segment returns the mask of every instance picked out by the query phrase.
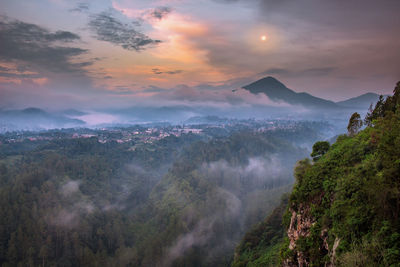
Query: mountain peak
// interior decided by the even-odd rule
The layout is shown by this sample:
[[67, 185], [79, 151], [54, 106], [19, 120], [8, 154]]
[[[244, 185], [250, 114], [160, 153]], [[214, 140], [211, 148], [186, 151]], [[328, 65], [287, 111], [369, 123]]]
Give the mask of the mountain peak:
[[267, 88], [270, 90], [274, 90], [272, 89], [279, 90], [283, 90], [288, 89], [284, 84], [275, 78], [270, 76], [269, 76], [258, 80], [244, 87], [245, 89], [252, 88], [254, 89], [256, 87], [262, 87]]
[[274, 77], [271, 76], [267, 76], [267, 77], [262, 78], [257, 81], [268, 83], [273, 84], [274, 84], [282, 86], [283, 86], [287, 87], [284, 84]]
[[263, 78], [243, 87], [245, 89], [249, 91], [254, 94], [263, 93], [273, 100], [283, 100], [295, 94], [295, 92], [289, 89], [282, 83], [275, 78], [270, 76]]
[[281, 82], [274, 77], [268, 76], [243, 87], [245, 89], [249, 91], [254, 94], [264, 93], [266, 95], [273, 101], [282, 101], [290, 104], [297, 105], [302, 105], [307, 107], [328, 108], [337, 108], [336, 104], [330, 101], [316, 97], [306, 93], [298, 93], [288, 88]]

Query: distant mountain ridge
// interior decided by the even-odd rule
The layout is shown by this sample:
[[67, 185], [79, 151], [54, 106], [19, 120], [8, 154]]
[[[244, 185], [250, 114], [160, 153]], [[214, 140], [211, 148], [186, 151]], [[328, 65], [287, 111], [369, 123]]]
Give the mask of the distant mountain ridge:
[[355, 108], [361, 108], [366, 109], [372, 104], [374, 105], [378, 100], [379, 99], [379, 95], [375, 93], [368, 93], [355, 97], [354, 97], [344, 101], [335, 102], [337, 104], [344, 107]]
[[268, 76], [243, 87], [245, 89], [254, 94], [264, 93], [266, 95], [272, 100], [277, 102], [282, 101], [294, 105], [301, 105], [308, 108], [327, 109], [334, 109], [349, 108], [366, 110], [371, 104], [375, 104], [379, 98], [379, 95], [375, 93], [368, 93], [343, 101], [335, 102], [314, 96], [304, 92], [298, 93], [288, 88], [274, 77]]
[[39, 108], [31, 107], [25, 109], [19, 110], [0, 110], [0, 132], [12, 131], [21, 130], [39, 130], [55, 128], [76, 127], [85, 125], [84, 121], [77, 119], [70, 118], [62, 114], [53, 114]]

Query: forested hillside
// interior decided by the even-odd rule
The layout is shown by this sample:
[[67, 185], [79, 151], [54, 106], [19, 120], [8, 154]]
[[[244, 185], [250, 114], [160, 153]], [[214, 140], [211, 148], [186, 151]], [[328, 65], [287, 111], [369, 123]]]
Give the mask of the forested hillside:
[[[400, 81], [394, 91], [394, 95], [385, 99], [381, 97], [374, 108], [370, 110], [364, 121], [366, 128], [359, 132], [362, 122], [359, 115], [355, 112], [349, 122], [349, 134], [340, 136], [332, 147], [326, 142], [318, 142], [313, 146], [312, 160], [306, 159], [298, 162], [295, 168], [295, 186], [289, 198], [288, 208], [282, 220], [286, 234], [282, 235], [282, 228], [277, 227], [271, 218], [246, 235], [236, 252], [234, 266], [256, 266], [261, 261], [266, 266], [282, 265], [290, 266], [399, 266], [400, 257], [400, 91]], [[275, 211], [276, 216], [280, 216], [279, 212]]]
[[103, 266], [107, 265], [116, 266], [124, 265], [124, 257], [127, 247], [132, 246], [135, 242], [130, 226], [131, 215], [147, 200], [149, 192], [166, 171], [166, 167], [177, 157], [182, 146], [198, 140], [195, 135], [187, 135], [178, 139], [174, 136], [161, 140], [157, 145], [157, 151], [150, 146], [132, 151], [130, 144], [120, 144], [116, 143], [100, 144], [96, 138], [82, 139], [64, 139], [47, 142], [28, 142], [17, 144], [5, 144], [1, 145], [0, 176], [0, 262], [5, 266], [48, 266], [52, 265], [63, 266]]
[[308, 153], [305, 149], [297, 147], [293, 141], [295, 136], [301, 137], [301, 145], [314, 140], [319, 133], [307, 126], [266, 132], [240, 131], [224, 137], [208, 137], [188, 133], [178, 137], [170, 136], [152, 143], [137, 144], [133, 141], [125, 143], [112, 142], [102, 143], [96, 138], [68, 139], [60, 135], [59, 139], [2, 143], [0, 148], [0, 262], [2, 266], [225, 266], [231, 262], [233, 249], [246, 231], [279, 204], [282, 193], [290, 191], [293, 180], [291, 166]]
[[137, 264], [147, 266], [226, 266], [231, 260], [231, 252], [243, 233], [253, 224], [260, 220], [265, 213], [269, 212], [279, 203], [280, 195], [290, 190], [292, 175], [287, 168], [306, 152], [302, 149], [296, 148], [283, 140], [263, 135], [249, 134], [236, 134], [227, 139], [196, 143], [184, 152], [180, 160], [176, 161], [170, 170], [151, 192], [148, 205], [140, 216], [142, 223], [136, 225], [136, 229], [147, 229], [137, 234], [145, 241], [138, 249]]

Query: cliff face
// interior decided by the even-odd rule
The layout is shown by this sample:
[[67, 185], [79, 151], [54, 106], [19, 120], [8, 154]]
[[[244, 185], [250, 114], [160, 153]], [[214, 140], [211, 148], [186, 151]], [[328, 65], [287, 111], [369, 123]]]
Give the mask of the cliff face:
[[283, 262], [283, 266], [287, 267], [296, 266], [309, 266], [309, 261], [306, 257], [302, 251], [296, 250], [296, 243], [300, 238], [304, 238], [309, 237], [310, 233], [310, 229], [315, 222], [315, 218], [310, 215], [310, 208], [304, 205], [300, 205], [297, 211], [291, 208], [288, 210], [291, 214], [290, 224], [287, 230], [287, 235], [289, 239], [289, 249], [294, 251], [295, 255], [294, 259], [287, 259]]
[[[282, 263], [282, 267], [291, 267], [296, 266], [303, 267], [310, 266], [310, 259], [306, 252], [297, 249], [297, 241], [302, 239], [309, 238], [313, 226], [317, 223], [317, 219], [312, 216], [311, 213], [310, 206], [302, 204], [301, 203], [297, 209], [289, 208], [289, 214], [291, 214], [289, 226], [287, 230], [287, 236], [289, 240], [288, 249], [292, 251], [293, 257], [284, 259]], [[340, 242], [340, 239], [336, 237], [334, 242], [330, 247], [329, 242], [329, 229], [326, 228], [321, 230], [320, 237], [320, 246], [318, 249], [321, 255], [325, 257], [324, 266], [327, 267], [334, 267], [336, 260], [336, 250]]]

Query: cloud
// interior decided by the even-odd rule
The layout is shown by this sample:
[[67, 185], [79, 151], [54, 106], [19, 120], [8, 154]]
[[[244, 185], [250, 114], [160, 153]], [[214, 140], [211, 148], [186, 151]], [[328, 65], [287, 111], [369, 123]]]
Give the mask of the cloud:
[[[149, 8], [149, 3], [143, 5], [131, 4], [126, 7], [127, 2], [123, 3], [122, 5], [116, 1], [112, 2], [113, 8], [119, 11], [130, 18], [137, 19], [143, 22], [148, 21], [150, 24], [152, 20], [159, 21], [165, 18], [172, 12], [172, 8], [167, 6], [158, 6], [153, 8]], [[165, 4], [172, 4], [169, 2], [165, 2]], [[158, 2], [158, 4], [163, 4], [163, 2]]]
[[59, 31], [53, 32], [34, 24], [27, 23], [17, 20], [9, 20], [4, 17], [0, 17], [4, 20], [0, 22], [0, 60], [7, 62], [17, 62], [27, 69], [34, 68], [37, 72], [37, 68], [49, 72], [80, 73], [85, 72], [84, 67], [91, 65], [92, 61], [88, 61], [73, 63], [72, 60], [74, 57], [86, 54], [88, 50], [83, 49], [76, 47], [59, 46], [59, 44], [65, 44], [80, 40], [80, 36], [71, 32], [65, 31]]
[[161, 40], [155, 40], [150, 38], [144, 34], [136, 30], [132, 25], [124, 23], [120, 21], [111, 14], [111, 12], [101, 12], [103, 13], [95, 14], [90, 16], [89, 26], [91, 30], [95, 33], [95, 38], [99, 40], [108, 42], [113, 44], [118, 45], [127, 50], [132, 50], [139, 51], [143, 50], [148, 47], [154, 45], [161, 43]]
[[285, 75], [292, 73], [291, 71], [286, 69], [280, 68], [271, 68], [259, 74], [262, 75], [266, 75], [287, 74]]
[[[199, 177], [213, 184], [213, 189], [202, 195], [203, 202], [198, 203], [198, 208], [186, 206], [179, 220], [186, 226], [185, 232], [178, 236], [172, 244], [166, 251], [161, 266], [173, 266], [175, 260], [185, 256], [188, 251], [193, 248], [201, 248], [208, 259], [212, 260], [232, 251], [248, 227], [259, 221], [278, 204], [279, 196], [286, 190], [291, 188], [284, 189], [292, 179], [292, 175], [288, 161], [293, 161], [284, 154], [276, 154], [268, 153], [268, 155], [248, 158], [247, 163], [241, 164], [224, 160], [205, 162], [199, 167], [198, 172]], [[221, 226], [236, 228], [235, 233], [225, 234], [219, 231]], [[199, 213], [203, 215], [199, 218]]]
[[240, 1], [241, 0], [213, 0], [214, 2], [223, 3], [236, 3]]
[[78, 3], [75, 7], [69, 10], [71, 12], [77, 12], [81, 13], [88, 12], [90, 7], [89, 3], [87, 3], [81, 2], [83, 3]]
[[330, 74], [338, 68], [335, 67], [323, 67], [319, 68], [310, 68], [305, 70], [301, 72], [302, 75], [319, 76], [329, 75]]
[[[397, 11], [400, 7], [400, 2], [395, 0], [389, 0], [384, 3], [371, 0], [354, 0], [334, 2], [323, 2], [316, 0], [285, 1], [263, 0], [255, 2], [262, 15], [260, 18], [268, 21], [288, 20], [306, 23], [315, 27], [328, 27], [332, 29], [342, 28], [344, 33], [352, 32], [358, 34], [352, 30], [359, 29], [379, 29], [383, 24], [391, 29], [395, 29], [399, 26], [400, 22], [392, 19], [397, 15]], [[363, 32], [360, 34], [365, 34], [368, 32]], [[388, 29], [380, 29], [384, 31]]]
[[261, 106], [290, 107], [288, 103], [271, 101], [265, 94], [253, 94], [247, 90], [240, 88], [235, 88], [233, 91], [232, 88], [225, 88], [211, 87], [207, 88], [199, 87], [192, 87], [185, 85], [179, 85], [177, 87], [161, 91], [152, 97], [155, 99], [163, 100], [164, 103], [169, 101], [169, 102], [177, 104], [199, 105], [220, 107], [243, 106], [250, 106], [254, 105]]
[[77, 227], [80, 223], [82, 218], [84, 218], [87, 214], [91, 214], [95, 211], [95, 207], [92, 201], [84, 196], [80, 190], [81, 180], [70, 180], [60, 187], [58, 191], [63, 196], [64, 204], [60, 207], [56, 208], [46, 216], [48, 223], [52, 225], [64, 227], [70, 229]]
[[6, 67], [0, 65], [0, 71], [5, 72], [7, 72], [11, 70], [10, 68]]
[[[400, 24], [400, 21], [393, 18], [397, 18], [397, 11], [400, 7], [400, 2], [396, 0], [388, 0], [383, 3], [373, 0], [354, 0], [325, 2], [317, 0], [297, 0], [299, 1], [283, 0], [279, 1], [273, 0], [212, 0], [221, 3], [231, 4], [239, 2], [245, 2], [255, 8], [259, 13], [258, 19], [270, 23], [276, 23], [284, 27], [294, 27], [299, 28], [304, 26], [325, 27], [332, 29], [342, 28], [341, 33], [347, 34], [351, 32], [356, 35], [357, 33], [352, 30], [359, 29], [379, 29], [382, 31], [397, 29]], [[369, 34], [364, 31], [359, 34]], [[381, 28], [384, 24], [388, 28]]]
[[208, 163], [204, 163], [200, 170], [204, 175], [210, 179], [216, 179], [223, 174], [231, 180], [228, 181], [234, 185], [234, 181], [245, 181], [247, 186], [251, 185], [255, 188], [262, 187], [269, 183], [273, 183], [275, 181], [280, 180], [284, 177], [290, 177], [290, 170], [286, 169], [281, 161], [278, 157], [273, 155], [268, 158], [260, 157], [253, 157], [248, 159], [248, 164], [241, 166], [234, 166], [226, 161], [222, 160]]
[[76, 180], [78, 181], [72, 180], [69, 181], [61, 187], [60, 191], [62, 195], [67, 197], [79, 191], [79, 186], [81, 182], [82, 181]]
[[316, 68], [311, 68], [300, 70], [294, 70], [282, 68], [271, 68], [259, 74], [262, 75], [274, 75], [295, 76], [323, 76], [328, 75], [337, 70], [337, 67], [314, 67]]
[[163, 74], [170, 74], [170, 75], [182, 73], [184, 71], [180, 70], [167, 71], [163, 71], [158, 68], [153, 68], [152, 71], [153, 73], [158, 75]]
[[186, 251], [194, 246], [201, 246], [205, 244], [210, 238], [212, 234], [212, 228], [216, 218], [210, 219], [206, 218], [197, 223], [193, 230], [186, 234], [182, 235], [176, 240], [174, 244], [168, 251], [167, 257], [166, 257], [164, 265], [166, 266], [170, 266], [174, 260], [182, 256]]
[[[235, 75], [251, 75], [264, 69], [271, 70], [270, 75], [277, 75], [292, 88], [310, 93], [319, 97], [337, 99], [338, 95], [344, 96], [369, 91], [375, 91], [379, 88], [388, 88], [399, 79], [399, 33], [400, 21], [398, 17], [400, 2], [395, 0], [389, 0], [384, 3], [372, 0], [357, 0], [324, 2], [316, 0], [283, 1], [265, 0], [245, 0], [232, 1], [214, 0], [220, 4], [214, 5], [215, 9], [225, 8], [224, 16], [216, 17], [211, 11], [200, 24], [204, 24], [207, 31], [199, 36], [191, 35], [191, 32], [178, 32], [173, 28], [165, 43], [159, 46], [158, 57], [165, 58], [171, 54], [171, 59], [192, 58], [182, 54], [183, 48], [191, 48], [189, 55], [203, 55], [195, 66], [208, 64], [221, 73]], [[176, 6], [174, 12], [158, 25], [163, 31], [171, 29], [171, 25], [183, 25], [183, 23], [168, 24], [181, 10]], [[240, 16], [252, 19], [232, 21], [230, 17], [249, 10], [253, 13]], [[263, 33], [269, 37], [268, 42], [260, 42], [259, 37]], [[182, 13], [190, 18], [191, 13]], [[223, 8], [222, 3], [231, 6]], [[206, 78], [211, 82], [211, 74]], [[177, 46], [179, 51], [173, 51]]]
[[207, 51], [199, 48], [197, 41], [201, 39], [212, 40], [207, 25], [200, 21], [198, 21], [179, 13], [175, 12], [162, 20], [156, 20], [152, 21], [152, 26], [155, 30], [165, 41], [152, 51], [151, 52], [154, 57], [161, 59], [165, 59], [186, 64], [192, 66], [196, 66], [197, 68], [205, 66], [207, 58]]
[[41, 78], [42, 76], [38, 74], [30, 73], [22, 73], [4, 72], [0, 71], [0, 77], [15, 78]]
[[[237, 196], [221, 187], [217, 187], [214, 191], [207, 195], [204, 205], [206, 207], [214, 207], [216, 203], [224, 203], [223, 207], [214, 208], [211, 212], [213, 213], [197, 222], [190, 231], [179, 236], [168, 250], [163, 262], [162, 266], [171, 266], [175, 260], [183, 256], [187, 251], [193, 247], [206, 245], [211, 239], [215, 238], [215, 229], [216, 224], [220, 224], [226, 221], [239, 220], [238, 217], [242, 208], [242, 201]], [[182, 219], [190, 224], [194, 221], [193, 210], [188, 209]], [[233, 244], [230, 240], [223, 240], [218, 242], [224, 246], [225, 246], [224, 241], [228, 243]], [[213, 246], [213, 250], [209, 256], [214, 253], [218, 252], [218, 247]]]
[[169, 7], [165, 7], [165, 6], [163, 7], [157, 7], [151, 10], [150, 9], [149, 15], [154, 18], [161, 20], [162, 19], [170, 13], [171, 13], [172, 9]]
[[[124, 4], [118, 3], [113, 3], [113, 7], [121, 12], [126, 16], [132, 19], [140, 17], [152, 28], [152, 36], [164, 41], [148, 53], [159, 62], [164, 62], [168, 59], [168, 68], [184, 69], [184, 74], [179, 76], [179, 81], [176, 77], [167, 79], [160, 77], [151, 77], [150, 80], [158, 82], [156, 86], [166, 86], [160, 83], [171, 85], [182, 83], [182, 80], [189, 80], [191, 85], [197, 82], [214, 82], [228, 79], [233, 77], [232, 71], [228, 74], [222, 73], [220, 69], [211, 64], [209, 59], [210, 51], [205, 44], [218, 44], [221, 49], [227, 50], [231, 49], [223, 40], [222, 32], [214, 33], [215, 24], [211, 21], [205, 18], [199, 18], [181, 8], [185, 5], [174, 5], [173, 11], [159, 19], [149, 15], [155, 10], [146, 8], [124, 2]], [[226, 28], [222, 24], [221, 28]], [[233, 53], [236, 57], [238, 53]], [[161, 69], [166, 66], [160, 66]], [[245, 75], [242, 71], [241, 75]], [[195, 6], [199, 5], [196, 2]]]
[[57, 31], [53, 33], [41, 27], [34, 24], [31, 24], [16, 20], [12, 21], [9, 21], [4, 17], [1, 18], [5, 20], [0, 22], [1, 35], [3, 39], [6, 37], [11, 38], [15, 41], [26, 43], [50, 43], [55, 41], [68, 42], [81, 39], [78, 35], [67, 31]]
[[102, 124], [113, 123], [114, 123], [119, 120], [118, 119], [118, 118], [112, 115], [104, 113], [94, 112], [92, 112], [81, 116], [73, 117], [83, 121], [89, 126], [94, 126]]
[[143, 88], [144, 93], [145, 92], [152, 93], [156, 93], [165, 92], [166, 89], [164, 89], [154, 86], [150, 86]]

